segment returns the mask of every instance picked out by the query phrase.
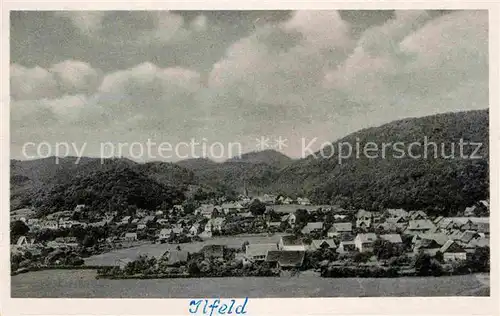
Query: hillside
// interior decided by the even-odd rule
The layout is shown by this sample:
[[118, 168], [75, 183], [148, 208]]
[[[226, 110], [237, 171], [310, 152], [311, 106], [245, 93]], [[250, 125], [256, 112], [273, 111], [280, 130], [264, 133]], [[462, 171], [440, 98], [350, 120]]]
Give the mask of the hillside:
[[[455, 113], [450, 113], [418, 118], [411, 118], [393, 122], [382, 126], [360, 130], [333, 143], [333, 147], [338, 153], [339, 144], [346, 143], [352, 144], [353, 152], [358, 141], [362, 152], [365, 143], [374, 142], [380, 149], [383, 144], [402, 142], [406, 150], [412, 142], [423, 142], [426, 135], [428, 143], [435, 142], [438, 146], [438, 154], [435, 158], [433, 145], [429, 145], [427, 158], [423, 157], [424, 149], [414, 145], [410, 152], [415, 157], [420, 154], [422, 158], [410, 158], [408, 149], [404, 157], [395, 149], [388, 149], [384, 159], [380, 150], [377, 158], [369, 158], [362, 153], [358, 159], [355, 154], [340, 163], [336, 154], [329, 158], [316, 158], [312, 155], [293, 164], [282, 170], [273, 185], [273, 189], [293, 193], [302, 192], [309, 196], [317, 203], [332, 203], [354, 208], [379, 209], [385, 207], [402, 207], [408, 209], [417, 209], [421, 208], [453, 211], [471, 205], [479, 199], [487, 198], [489, 194], [489, 149], [488, 110]], [[483, 144], [476, 155], [481, 159], [464, 159], [460, 157], [459, 142], [461, 138], [466, 142], [477, 142]], [[455, 158], [443, 158], [440, 145], [444, 143], [444, 154], [450, 156], [452, 143], [455, 143]], [[464, 156], [470, 156], [477, 146], [464, 146]], [[324, 157], [328, 157], [331, 152], [325, 149]], [[375, 156], [371, 151], [368, 155]]]
[[227, 162], [240, 162], [256, 164], [266, 164], [273, 167], [278, 168], [282, 168], [292, 163], [293, 160], [289, 157], [277, 151], [269, 149], [270, 150], [265, 150], [261, 151], [242, 154], [241, 157], [235, 157], [228, 160]]
[[291, 164], [293, 160], [287, 156], [274, 150], [264, 150], [264, 151], [245, 153], [239, 157], [232, 158], [221, 163], [217, 163], [207, 159], [190, 159], [178, 162], [177, 164], [193, 171], [195, 177], [195, 181], [205, 188], [228, 188], [233, 191], [242, 193], [244, 188], [248, 189], [251, 193], [258, 194], [262, 192], [267, 192], [281, 169]]
[[[106, 159], [102, 162], [97, 158], [83, 158], [75, 165], [76, 157], [60, 158], [56, 165], [55, 156], [43, 159], [23, 161], [11, 160], [11, 208], [13, 209], [36, 204], [44, 207], [53, 203], [47, 200], [51, 194], [64, 188], [74, 187], [76, 179], [81, 179], [87, 177], [100, 177], [107, 172], [116, 172], [116, 170], [126, 170], [139, 175], [151, 182], [151, 185], [175, 186], [181, 189], [193, 182], [193, 172], [171, 163], [162, 163], [158, 162], [142, 164], [137, 163], [125, 158]], [[102, 181], [106, 184], [107, 179], [96, 179], [95, 182]], [[78, 203], [72, 199], [73, 204]]]
[[[108, 159], [102, 165], [100, 159], [84, 158], [78, 164], [74, 164], [75, 158], [64, 158], [57, 165], [52, 158], [29, 161], [11, 161], [11, 209], [35, 204], [48, 208], [69, 207], [83, 199], [102, 207], [105, 200], [111, 199], [114, 191], [120, 200], [133, 201], [150, 208], [175, 200], [179, 192], [213, 191], [224, 194], [242, 192], [245, 188], [252, 194], [270, 193], [308, 196], [316, 204], [336, 204], [350, 208], [362, 208], [374, 210], [389, 207], [395, 208], [435, 210], [440, 213], [457, 211], [489, 196], [489, 177], [488, 110], [466, 112], [443, 114], [419, 118], [410, 118], [358, 131], [332, 143], [336, 154], [340, 144], [349, 143], [353, 148], [353, 155], [340, 161], [337, 154], [330, 156], [329, 150], [298, 160], [293, 160], [275, 151], [250, 153], [219, 163], [206, 159], [191, 159], [175, 163], [155, 162], [140, 164], [127, 159]], [[460, 157], [459, 139], [467, 143], [483, 143], [476, 155], [481, 159], [465, 159]], [[414, 158], [424, 152], [422, 146], [412, 146], [411, 153], [414, 157], [409, 157], [409, 145], [416, 142], [423, 143], [424, 139], [437, 145], [437, 157], [431, 144], [426, 157]], [[375, 158], [369, 158], [362, 152], [364, 145], [370, 142], [376, 144]], [[463, 156], [470, 156], [476, 145], [463, 147]], [[444, 145], [444, 155], [450, 155], [453, 142], [455, 150], [455, 158], [444, 158], [440, 147]], [[127, 183], [130, 191], [123, 189], [122, 183]], [[392, 146], [396, 143], [402, 144], [398, 149]], [[387, 145], [383, 157], [381, 147]], [[356, 147], [360, 148], [359, 157], [356, 156]], [[165, 194], [166, 198], [153, 196]], [[137, 196], [144, 194], [144, 200]], [[130, 181], [125, 176], [130, 176]]]
[[54, 211], [71, 209], [78, 204], [84, 204], [89, 206], [95, 211], [101, 211], [110, 210], [124, 213], [130, 205], [140, 208], [153, 210], [159, 207], [168, 208], [174, 204], [182, 202], [183, 195], [179, 187], [173, 187], [157, 182], [145, 175], [134, 171], [131, 167], [122, 165], [116, 165], [106, 170], [97, 170], [84, 175], [80, 174], [76, 175], [72, 180], [63, 184], [55, 185], [43, 195], [39, 196], [34, 202], [34, 206], [38, 207], [45, 213], [50, 213]]

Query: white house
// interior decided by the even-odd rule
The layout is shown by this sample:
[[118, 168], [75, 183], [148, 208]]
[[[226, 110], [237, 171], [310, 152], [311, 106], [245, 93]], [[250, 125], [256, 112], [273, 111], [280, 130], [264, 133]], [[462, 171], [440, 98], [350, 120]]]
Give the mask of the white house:
[[278, 247], [276, 243], [270, 243], [266, 244], [251, 244], [247, 245], [245, 251], [244, 263], [246, 262], [245, 261], [252, 262], [265, 261], [266, 257], [268, 251], [277, 251]]
[[218, 231], [220, 232], [225, 222], [225, 219], [223, 218], [213, 218], [215, 219], [210, 219], [205, 226], [205, 231], [210, 233], [211, 232]]
[[328, 248], [329, 249], [334, 249], [337, 247], [334, 240], [332, 239], [322, 239], [320, 240], [312, 240], [311, 244], [309, 248], [310, 250], [315, 251], [315, 250]]
[[330, 238], [337, 237], [341, 235], [343, 233], [348, 233], [352, 232], [352, 223], [348, 222], [343, 222], [341, 223], [333, 223], [332, 226], [327, 233], [327, 236]]
[[376, 239], [377, 241], [377, 237], [376, 234], [372, 233], [367, 233], [365, 234], [359, 234], [355, 237], [354, 241], [356, 249], [357, 249], [361, 252], [364, 252], [373, 251], [373, 244]]
[[356, 246], [354, 240], [344, 240], [346, 241], [341, 241], [337, 250], [338, 253], [344, 253], [351, 252], [355, 250], [356, 250]]
[[440, 251], [443, 255], [443, 260], [446, 261], [451, 261], [466, 260], [467, 258], [467, 253], [464, 248], [460, 246], [455, 242], [451, 240], [449, 240], [441, 247]]
[[436, 227], [433, 222], [427, 219], [421, 219], [417, 220], [410, 220], [408, 224], [408, 226], [405, 232], [407, 234], [416, 235], [414, 234], [429, 233], [433, 233], [436, 231]]
[[372, 213], [364, 210], [359, 210], [356, 215], [356, 227], [359, 228], [367, 228], [371, 227], [373, 215]]
[[129, 232], [125, 234], [124, 239], [128, 241], [135, 241], [139, 238], [137, 238], [137, 233], [133, 232]]
[[161, 229], [159, 234], [158, 237], [159, 240], [165, 240], [169, 239], [172, 234], [172, 229], [171, 229], [163, 228], [165, 229]]
[[311, 205], [311, 203], [309, 199], [307, 198], [303, 198], [299, 197], [298, 199], [297, 197], [297, 203], [300, 205]]
[[323, 229], [323, 222], [309, 222], [311, 223], [307, 223], [305, 227], [303, 228], [301, 232], [304, 234], [309, 234], [315, 232], [321, 232]]
[[199, 231], [199, 229], [200, 225], [198, 223], [194, 223], [196, 224], [193, 224], [189, 230], [188, 234], [191, 236], [195, 236], [198, 235]]
[[291, 226], [293, 227], [294, 226], [296, 221], [296, 217], [295, 214], [291, 213], [285, 215], [283, 215], [281, 219], [282, 222], [286, 222]]
[[240, 203], [223, 203], [221, 206], [224, 213], [224, 214], [237, 213], [241, 212], [244, 208]]

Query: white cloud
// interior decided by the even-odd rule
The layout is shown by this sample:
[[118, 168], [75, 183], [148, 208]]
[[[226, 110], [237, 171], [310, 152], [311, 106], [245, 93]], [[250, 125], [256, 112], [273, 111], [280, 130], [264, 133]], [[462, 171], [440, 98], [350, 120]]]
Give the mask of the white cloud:
[[11, 96], [15, 99], [36, 99], [50, 97], [56, 95], [58, 90], [58, 86], [53, 74], [47, 70], [40, 67], [28, 68], [13, 63], [10, 68], [10, 78]]
[[106, 11], [62, 11], [60, 12], [56, 12], [56, 16], [57, 15], [70, 19], [75, 26], [80, 29], [81, 32], [87, 35], [91, 35], [95, 32], [100, 30], [102, 26], [102, 22], [106, 14]]
[[89, 92], [93, 92], [98, 87], [100, 79], [100, 75], [99, 71], [94, 69], [88, 64], [80, 61], [67, 60], [52, 66], [50, 70], [53, 73], [59, 84], [60, 89], [66, 92], [72, 93]]
[[[288, 155], [300, 155], [300, 137], [330, 141], [364, 127], [382, 124], [400, 118], [453, 111], [488, 107], [488, 12], [470, 11], [455, 12], [433, 19], [423, 11], [402, 11], [382, 25], [369, 28], [356, 40], [350, 37], [350, 26], [340, 19], [337, 12], [302, 11], [297, 13], [285, 23], [258, 25], [253, 33], [233, 43], [222, 58], [214, 64], [205, 88], [201, 73], [180, 67], [162, 68], [152, 63], [146, 62], [131, 68], [108, 73], [101, 78], [99, 71], [77, 61], [67, 61], [45, 70], [39, 67], [31, 69], [16, 65], [11, 68], [12, 92], [15, 99], [37, 99], [33, 101], [15, 101], [12, 105], [13, 141], [18, 142], [33, 137], [61, 138], [65, 132], [68, 138], [102, 141], [143, 141], [149, 137], [160, 141], [181, 140], [206, 137], [212, 141], [245, 141], [244, 147], [251, 149], [255, 136], [280, 135], [289, 138]], [[163, 40], [173, 41], [206, 26], [206, 18], [198, 17], [186, 28], [182, 17], [164, 13], [158, 29], [164, 29]], [[155, 31], [144, 31], [144, 43], [155, 38]]]

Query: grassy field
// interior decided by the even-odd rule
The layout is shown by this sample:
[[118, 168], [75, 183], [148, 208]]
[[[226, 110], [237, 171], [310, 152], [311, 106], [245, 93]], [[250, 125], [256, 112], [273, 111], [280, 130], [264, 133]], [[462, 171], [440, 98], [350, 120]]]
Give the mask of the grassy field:
[[95, 279], [96, 272], [92, 270], [45, 270], [18, 275], [11, 278], [11, 295], [15, 298], [171, 298], [212, 297], [215, 293], [221, 297], [279, 298], [294, 297], [372, 297], [461, 296], [489, 296], [489, 274], [442, 277], [417, 277], [388, 279], [384, 278], [348, 278], [344, 279], [322, 278], [312, 275], [304, 274], [294, 277], [266, 278], [251, 277], [247, 278], [214, 278], [190, 279], [134, 280], [111, 280]]
[[272, 236], [263, 234], [259, 235], [244, 235], [232, 236], [216, 237], [200, 242], [181, 244], [151, 244], [130, 248], [117, 250], [110, 252], [93, 256], [85, 259], [85, 265], [99, 266], [114, 265], [121, 259], [129, 259], [133, 260], [142, 255], [154, 256], [156, 257], [161, 256], [166, 250], [176, 249], [178, 245], [183, 250], [190, 252], [197, 252], [202, 249], [205, 245], [215, 244], [224, 245], [234, 248], [240, 248], [245, 241], [249, 241], [251, 243], [274, 243], [279, 241], [281, 234], [276, 234]]

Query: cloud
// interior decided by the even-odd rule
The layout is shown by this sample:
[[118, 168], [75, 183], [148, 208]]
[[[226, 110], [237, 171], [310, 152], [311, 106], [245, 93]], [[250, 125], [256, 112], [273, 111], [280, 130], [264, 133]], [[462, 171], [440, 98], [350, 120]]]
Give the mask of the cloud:
[[[484, 108], [488, 107], [488, 11], [458, 11], [442, 13], [406, 10], [345, 15], [334, 11], [304, 11], [289, 13], [274, 20], [261, 13], [253, 13], [193, 12], [187, 13], [157, 12], [140, 15], [115, 15], [119, 21], [113, 24], [110, 16], [103, 17], [100, 28], [90, 36], [114, 37], [115, 49], [130, 57], [130, 66], [101, 71], [80, 60], [68, 60], [44, 67], [29, 68], [15, 64], [11, 66], [13, 143], [32, 138], [89, 140], [93, 142], [106, 141], [145, 141], [148, 137], [161, 141], [171, 141], [207, 138], [212, 141], [241, 141], [247, 150], [254, 150], [255, 137], [277, 135], [289, 138], [286, 154], [300, 156], [300, 139], [318, 137], [318, 146], [324, 141], [331, 141], [362, 128], [378, 125], [400, 118], [461, 110]], [[158, 56], [169, 55], [169, 61], [156, 61], [139, 53], [154, 41], [166, 41], [171, 49], [158, 52]], [[184, 66], [174, 61], [184, 58]]]
[[89, 64], [79, 61], [67, 60], [56, 64], [51, 67], [50, 71], [54, 76], [58, 83], [60, 88], [63, 92], [72, 94], [81, 93], [89, 93], [94, 92], [99, 85], [101, 78], [101, 74], [99, 70], [93, 69]]
[[10, 83], [11, 97], [17, 99], [35, 99], [51, 97], [57, 94], [58, 88], [57, 82], [52, 73], [47, 70], [40, 67], [28, 68], [14, 63], [10, 68]]
[[61, 11], [59, 12], [55, 12], [55, 14], [68, 19], [84, 34], [91, 35], [100, 30], [102, 26], [102, 22], [106, 14], [106, 11]]
[[16, 64], [11, 65], [10, 70], [10, 81], [11, 97], [18, 100], [50, 98], [54, 98], [66, 94], [93, 93], [97, 87], [100, 81], [100, 72], [92, 68], [89, 64], [82, 62], [70, 60], [56, 64], [47, 69], [38, 66], [29, 68]]

